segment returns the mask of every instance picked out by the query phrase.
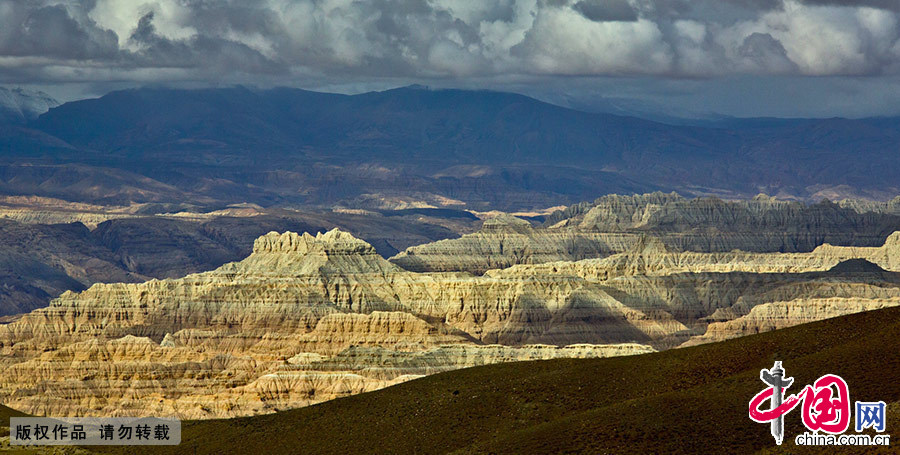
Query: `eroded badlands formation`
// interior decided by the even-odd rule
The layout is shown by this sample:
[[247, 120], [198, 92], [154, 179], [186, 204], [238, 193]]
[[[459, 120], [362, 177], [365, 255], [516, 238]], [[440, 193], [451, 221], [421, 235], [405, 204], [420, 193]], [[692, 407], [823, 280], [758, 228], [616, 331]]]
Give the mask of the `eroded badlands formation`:
[[481, 231], [458, 238], [414, 246], [392, 258], [392, 262], [413, 271], [465, 271], [480, 274], [489, 269], [507, 267], [517, 264], [530, 264], [598, 258], [626, 251], [645, 235], [656, 237], [669, 247], [679, 251], [728, 252], [735, 250], [754, 252], [808, 252], [825, 243], [870, 247], [881, 245], [887, 236], [900, 228], [900, 198], [885, 203], [849, 200], [837, 204], [826, 202], [811, 205], [760, 195], [752, 200], [729, 202], [713, 198], [687, 199], [678, 195], [659, 192], [632, 196], [606, 195], [591, 203], [579, 204], [551, 215], [543, 227], [533, 227], [525, 221], [509, 217], [502, 217], [485, 223]]
[[411, 247], [389, 260], [407, 270], [421, 272], [466, 271], [475, 274], [482, 274], [488, 270], [508, 267], [517, 264], [534, 264], [564, 260], [578, 260], [590, 258], [603, 257], [626, 250], [640, 237], [632, 233], [584, 232], [568, 229], [536, 229], [527, 221], [508, 215], [502, 215], [486, 220], [479, 231], [456, 239], [448, 239]]
[[[465, 273], [425, 274], [410, 273], [382, 259], [368, 243], [336, 230], [323, 235], [269, 234], [256, 240], [253, 253], [244, 261], [227, 264], [216, 270], [175, 280], [154, 280], [140, 284], [98, 284], [79, 294], [67, 292], [47, 307], [0, 328], [0, 401], [39, 414], [68, 415], [99, 414], [173, 414], [196, 418], [250, 414], [307, 404], [382, 387], [423, 374], [497, 361], [566, 357], [591, 357], [649, 352], [652, 348], [635, 342], [616, 327], [631, 327], [620, 318], [633, 315], [649, 331], [644, 340], [665, 332], [658, 324], [624, 307], [612, 310], [607, 324], [591, 324], [564, 318], [570, 297], [580, 292], [567, 284], [475, 279]], [[533, 311], [545, 317], [539, 326], [532, 323]], [[557, 322], [546, 318], [551, 309], [561, 314]], [[491, 345], [499, 342], [516, 347]]]
[[727, 338], [900, 303], [900, 233], [892, 234], [881, 247], [840, 247], [823, 245], [809, 253], [679, 252], [652, 236], [638, 234], [622, 253], [598, 259], [523, 264], [474, 275], [467, 272], [411, 272], [381, 258], [370, 244], [336, 230], [315, 236], [273, 232], [257, 239], [250, 257], [204, 273], [137, 284], [96, 284], [81, 293], [66, 292], [51, 304], [0, 328], [0, 402], [31, 413], [61, 415], [177, 415], [187, 418], [223, 417], [268, 412], [375, 389], [426, 374], [499, 361], [633, 354]]
[[338, 227], [366, 240], [382, 255], [393, 255], [409, 246], [457, 236], [456, 232], [472, 232], [472, 218], [446, 219], [402, 213], [385, 216], [375, 213], [367, 215], [347, 213], [291, 210], [276, 208], [262, 209], [251, 204], [238, 204], [216, 209], [183, 204], [134, 204], [127, 206], [100, 206], [36, 197], [0, 197], [0, 318], [28, 312], [43, 307], [66, 290], [81, 291], [95, 283], [142, 282], [152, 278], [177, 278], [193, 273], [211, 270], [225, 263], [243, 259], [251, 253], [254, 240], [269, 231], [323, 232]]

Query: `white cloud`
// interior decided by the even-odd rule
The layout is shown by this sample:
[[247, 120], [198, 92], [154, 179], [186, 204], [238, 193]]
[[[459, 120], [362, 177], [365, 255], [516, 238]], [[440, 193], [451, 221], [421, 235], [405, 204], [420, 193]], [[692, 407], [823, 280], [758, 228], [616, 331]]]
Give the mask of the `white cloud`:
[[[70, 17], [67, 23], [58, 11], [42, 12], [44, 24], [64, 23], [70, 28], [47, 35], [54, 40], [23, 39], [19, 29], [51, 2], [0, 0], [0, 80], [13, 80], [23, 73], [11, 57], [49, 58], [47, 77], [84, 73], [77, 68], [104, 66], [108, 72], [128, 79], [137, 69], [178, 68], [195, 79], [217, 78], [230, 70], [237, 74], [318, 74], [336, 77], [420, 78], [441, 77], [488, 77], [536, 74], [553, 75], [649, 75], [659, 77], [711, 77], [740, 74], [862, 75], [899, 74], [898, 12], [856, 4], [880, 5], [877, 0], [836, 7], [836, 1], [766, 0], [633, 0], [604, 3], [569, 0], [377, 0], [179, 0], [72, 0], [63, 2]], [[142, 17], [148, 25], [142, 40], [130, 39]], [[31, 65], [28, 78], [40, 77], [40, 71]], [[606, 4], [617, 9], [604, 14]], [[72, 65], [70, 73], [58, 68]], [[62, 33], [74, 34], [68, 41]]]
[[723, 31], [719, 39], [734, 55], [748, 35], [755, 33], [772, 35], [783, 46], [790, 61], [796, 65], [801, 75], [860, 75], [880, 72], [884, 67], [885, 59], [891, 56], [891, 49], [897, 41], [896, 14], [888, 11], [863, 8], [848, 9], [844, 7], [809, 5], [789, 0], [783, 10], [767, 12], [755, 20], [743, 22]]
[[154, 13], [156, 28], [160, 35], [172, 40], [187, 39], [197, 34], [197, 30], [189, 23], [190, 9], [186, 3], [176, 0], [127, 1], [115, 0], [97, 0], [95, 6], [88, 12], [88, 16], [92, 19], [101, 27], [114, 31], [119, 39], [119, 44], [121, 48], [134, 50], [133, 44], [128, 42], [128, 38], [135, 29], [140, 18], [150, 12]]
[[533, 26], [526, 34], [525, 40], [514, 48], [513, 54], [521, 59], [520, 69], [526, 73], [532, 68], [537, 72], [552, 74], [610, 74], [633, 73], [658, 74], [669, 70], [672, 59], [671, 51], [655, 22], [644, 19], [631, 22], [612, 21], [608, 22], [595, 22], [568, 8], [547, 8], [539, 13]]

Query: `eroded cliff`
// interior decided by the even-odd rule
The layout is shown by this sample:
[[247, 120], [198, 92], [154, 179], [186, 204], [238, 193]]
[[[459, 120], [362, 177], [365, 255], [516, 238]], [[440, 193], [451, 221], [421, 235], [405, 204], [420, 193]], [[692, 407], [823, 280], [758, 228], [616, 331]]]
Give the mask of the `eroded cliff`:
[[652, 236], [672, 250], [727, 253], [736, 250], [761, 253], [778, 252], [810, 252], [825, 243], [863, 247], [875, 247], [882, 244], [891, 233], [900, 229], [900, 212], [896, 208], [898, 202], [842, 201], [840, 205], [825, 201], [811, 205], [760, 195], [751, 200], [730, 202], [714, 198], [687, 199], [676, 194], [659, 192], [632, 196], [606, 195], [591, 203], [579, 204], [550, 215], [543, 227], [532, 228], [526, 221], [507, 216], [486, 223], [479, 232], [452, 239], [412, 247], [390, 259], [396, 264], [413, 271], [467, 271], [478, 274], [493, 268], [502, 268], [514, 265], [601, 258], [629, 250], [644, 236]]
[[760, 332], [833, 316], [900, 304], [900, 233], [892, 234], [882, 247], [838, 247], [824, 244], [810, 253], [707, 253], [675, 251], [653, 236], [639, 236], [625, 251], [605, 258], [520, 265], [476, 275], [463, 272], [412, 273], [380, 257], [371, 245], [340, 230], [320, 234], [270, 233], [257, 239], [249, 257], [208, 272], [135, 284], [96, 284], [81, 293], [67, 292], [50, 304], [0, 328], [0, 400], [31, 413], [61, 415], [121, 415], [148, 414], [203, 418], [245, 415], [304, 405], [374, 389], [427, 374], [495, 362], [563, 357], [596, 357], [639, 353]]
[[[419, 274], [406, 271], [382, 259], [370, 244], [337, 230], [315, 236], [271, 233], [258, 239], [248, 259], [180, 279], [154, 280], [139, 284], [96, 284], [80, 294], [67, 292], [47, 307], [0, 328], [0, 400], [30, 412], [59, 415], [161, 413], [196, 418], [250, 414], [307, 404], [385, 386], [423, 374], [489, 362], [567, 356], [607, 356], [652, 351], [647, 345], [618, 342], [648, 341], [659, 334], [682, 329], [679, 323], [658, 323], [615, 302], [601, 290], [584, 283], [484, 279], [461, 273]], [[565, 348], [531, 345], [542, 342], [563, 345], [578, 341], [582, 345]], [[608, 328], [630, 326], [629, 317], [646, 331]], [[583, 318], [603, 316], [609, 321], [590, 325]], [[402, 360], [404, 367], [391, 370], [389, 362]], [[499, 342], [512, 346], [484, 346]]]

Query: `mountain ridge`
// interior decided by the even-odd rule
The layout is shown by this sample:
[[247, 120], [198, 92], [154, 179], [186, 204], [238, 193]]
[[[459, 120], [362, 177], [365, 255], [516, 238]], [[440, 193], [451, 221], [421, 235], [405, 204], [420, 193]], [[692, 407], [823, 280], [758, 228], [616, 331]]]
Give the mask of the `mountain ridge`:
[[33, 120], [50, 109], [61, 104], [49, 95], [41, 91], [27, 90], [20, 88], [8, 89], [10, 88], [0, 87], [0, 124], [6, 123], [23, 124]]
[[[35, 163], [35, 157], [130, 172], [178, 189], [182, 199], [272, 204], [351, 205], [361, 197], [375, 200], [413, 194], [453, 199], [455, 204], [478, 210], [546, 207], [577, 202], [599, 193], [628, 193], [664, 190], [685, 194], [749, 197], [763, 191], [784, 197], [819, 198], [823, 195], [849, 195], [883, 199], [900, 193], [893, 175], [900, 171], [895, 155], [900, 138], [900, 122], [896, 118], [754, 122], [726, 128], [672, 125], [631, 117], [584, 112], [550, 104], [522, 95], [491, 91], [435, 90], [408, 87], [354, 95], [328, 94], [288, 88], [263, 89], [235, 88], [185, 90], [157, 88], [131, 89], [55, 107], [5, 138], [0, 134], [0, 148], [8, 150], [5, 160], [12, 164]], [[88, 202], [96, 196], [70, 186], [48, 196]], [[172, 195], [158, 196], [160, 190], [149, 186], [145, 191], [119, 195], [122, 200], [172, 199]], [[31, 187], [45, 193], [55, 186], [33, 174]], [[458, 173], [459, 166], [481, 166], [479, 173]], [[74, 148], [50, 147], [49, 138]]]

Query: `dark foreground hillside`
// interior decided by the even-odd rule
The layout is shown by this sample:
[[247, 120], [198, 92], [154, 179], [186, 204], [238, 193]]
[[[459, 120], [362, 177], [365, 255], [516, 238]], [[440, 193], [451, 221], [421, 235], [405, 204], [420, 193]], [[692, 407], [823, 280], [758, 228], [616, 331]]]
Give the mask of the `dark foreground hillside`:
[[[606, 453], [730, 453], [777, 452], [768, 425], [753, 423], [747, 416], [748, 400], [763, 388], [758, 370], [770, 367], [775, 359], [783, 360], [788, 375], [795, 378], [793, 393], [827, 372], [840, 375], [849, 382], [851, 400], [889, 402], [887, 433], [900, 433], [900, 307], [853, 315], [721, 343], [640, 356], [592, 360], [561, 360], [493, 365], [436, 375], [383, 390], [267, 416], [187, 423], [181, 447], [143, 449], [148, 453], [540, 453], [569, 452]], [[803, 450], [793, 445], [793, 437], [803, 429], [799, 408], [786, 416], [784, 453], [833, 453], [833, 450]], [[120, 448], [118, 453], [141, 453], [133, 448]], [[881, 452], [891, 453], [899, 442]], [[857, 453], [877, 452], [866, 448]]]
[[20, 417], [28, 415], [1, 405], [0, 406], [0, 437], [7, 436], [9, 435], [9, 431], [7, 426], [9, 423], [9, 417]]

